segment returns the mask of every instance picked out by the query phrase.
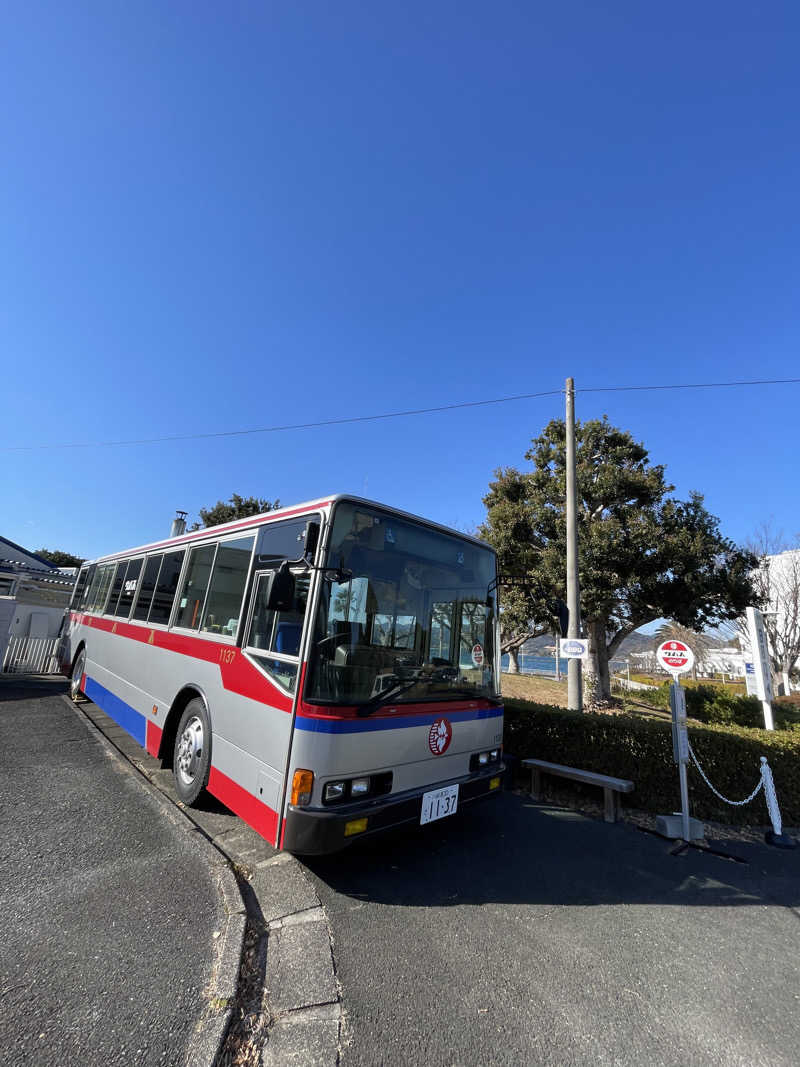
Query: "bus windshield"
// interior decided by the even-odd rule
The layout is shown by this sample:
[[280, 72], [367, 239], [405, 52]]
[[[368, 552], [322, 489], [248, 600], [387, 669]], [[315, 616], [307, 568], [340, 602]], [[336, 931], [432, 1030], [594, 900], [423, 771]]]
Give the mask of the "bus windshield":
[[394, 515], [352, 502], [342, 502], [335, 509], [319, 606], [313, 634], [309, 684], [305, 698], [313, 702], [377, 708], [383, 703], [411, 703], [481, 697], [497, 699], [494, 659], [496, 604], [494, 585], [496, 566], [494, 554], [487, 548]]

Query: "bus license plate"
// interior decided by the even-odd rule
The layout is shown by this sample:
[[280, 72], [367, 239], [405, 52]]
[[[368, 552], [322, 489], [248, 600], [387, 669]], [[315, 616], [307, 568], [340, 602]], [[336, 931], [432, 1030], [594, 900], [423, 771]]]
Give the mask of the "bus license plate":
[[459, 785], [453, 785], [423, 794], [420, 823], [423, 824], [440, 819], [455, 813], [457, 808], [458, 794]]

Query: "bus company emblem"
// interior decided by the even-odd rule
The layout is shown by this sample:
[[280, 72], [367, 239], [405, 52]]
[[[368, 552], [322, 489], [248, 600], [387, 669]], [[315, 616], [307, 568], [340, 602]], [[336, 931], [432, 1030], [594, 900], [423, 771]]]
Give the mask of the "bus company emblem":
[[428, 741], [431, 752], [436, 756], [441, 755], [446, 751], [449, 746], [452, 739], [452, 727], [449, 721], [444, 718], [440, 718], [433, 723], [430, 729]]

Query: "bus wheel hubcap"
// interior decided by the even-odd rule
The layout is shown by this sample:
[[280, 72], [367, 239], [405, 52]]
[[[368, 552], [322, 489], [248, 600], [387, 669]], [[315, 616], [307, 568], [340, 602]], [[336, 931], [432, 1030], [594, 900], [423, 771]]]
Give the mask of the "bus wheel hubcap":
[[200, 719], [195, 716], [188, 721], [181, 736], [178, 749], [178, 767], [182, 778], [187, 784], [193, 781], [198, 771], [203, 752], [203, 725]]

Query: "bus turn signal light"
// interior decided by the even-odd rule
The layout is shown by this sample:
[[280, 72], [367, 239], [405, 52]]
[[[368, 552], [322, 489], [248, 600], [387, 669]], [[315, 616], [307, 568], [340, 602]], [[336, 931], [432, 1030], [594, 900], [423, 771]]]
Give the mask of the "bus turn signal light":
[[364, 832], [367, 828], [368, 820], [367, 818], [363, 818], [349, 821], [345, 824], [344, 832], [344, 836], [350, 836]]
[[294, 773], [292, 784], [291, 797], [291, 804], [297, 806], [306, 806], [310, 803], [313, 786], [313, 771], [305, 769], [297, 769]]

